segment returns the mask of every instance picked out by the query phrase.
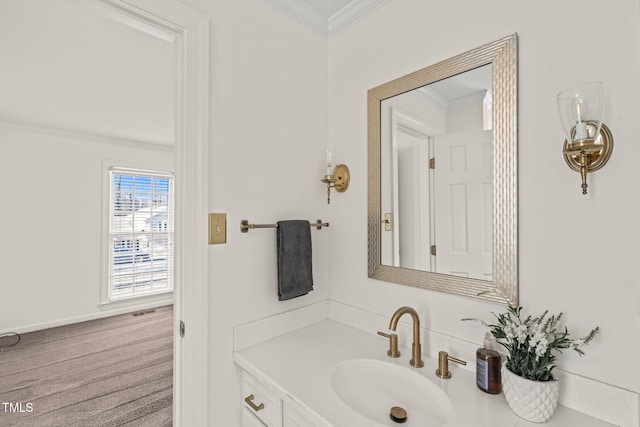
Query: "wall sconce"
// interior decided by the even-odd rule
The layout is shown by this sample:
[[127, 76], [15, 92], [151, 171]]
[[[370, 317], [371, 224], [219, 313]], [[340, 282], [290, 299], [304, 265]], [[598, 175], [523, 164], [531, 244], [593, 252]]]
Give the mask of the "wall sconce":
[[613, 148], [613, 137], [608, 127], [602, 123], [603, 111], [603, 85], [599, 82], [591, 82], [577, 85], [564, 90], [557, 95], [557, 104], [560, 118], [566, 138], [564, 142], [563, 153], [565, 161], [571, 169], [580, 173], [582, 180], [582, 193], [587, 195], [587, 173], [596, 171], [605, 165], [610, 158]]
[[334, 167], [335, 150], [327, 149], [325, 152], [325, 174], [321, 181], [327, 184], [327, 203], [330, 204], [330, 192], [332, 187], [338, 192], [344, 192], [348, 189], [350, 178], [350, 172], [348, 167], [344, 164], [338, 164]]

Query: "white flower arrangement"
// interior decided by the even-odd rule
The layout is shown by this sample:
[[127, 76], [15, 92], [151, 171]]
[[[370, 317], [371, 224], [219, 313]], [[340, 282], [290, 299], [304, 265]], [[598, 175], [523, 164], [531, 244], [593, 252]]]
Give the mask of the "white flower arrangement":
[[594, 338], [599, 331], [598, 326], [584, 337], [577, 339], [570, 339], [567, 328], [559, 329], [559, 323], [563, 314], [554, 315], [547, 317], [548, 311], [537, 317], [528, 316], [525, 320], [521, 319], [522, 307], [516, 307], [509, 305], [506, 313], [497, 314], [493, 313], [498, 322], [494, 324], [489, 324], [479, 319], [461, 319], [479, 321], [484, 325], [488, 327], [498, 343], [508, 351], [506, 365], [509, 370], [515, 374], [530, 380], [539, 381], [553, 381], [552, 369], [556, 366], [556, 355], [554, 351], [561, 353], [562, 349], [571, 348], [579, 354], [584, 355], [582, 348]]

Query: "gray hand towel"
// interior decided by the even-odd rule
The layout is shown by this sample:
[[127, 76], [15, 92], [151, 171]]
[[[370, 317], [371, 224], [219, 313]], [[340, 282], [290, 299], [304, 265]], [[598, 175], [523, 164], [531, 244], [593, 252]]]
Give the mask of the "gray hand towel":
[[279, 301], [283, 301], [304, 295], [313, 290], [312, 263], [312, 251], [310, 225], [309, 221], [303, 220], [288, 220], [277, 222], [278, 288]]

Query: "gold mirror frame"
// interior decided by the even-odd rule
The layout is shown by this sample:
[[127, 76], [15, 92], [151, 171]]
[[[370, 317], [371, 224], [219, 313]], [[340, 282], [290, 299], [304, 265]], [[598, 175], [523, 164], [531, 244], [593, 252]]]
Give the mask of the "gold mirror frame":
[[[379, 86], [368, 91], [368, 277], [374, 279], [477, 298], [502, 304], [518, 304], [517, 185], [517, 33], [427, 67]], [[488, 64], [493, 64], [492, 84], [493, 100], [493, 166], [494, 170], [493, 213], [494, 240], [493, 245], [493, 282], [391, 266], [381, 264], [381, 231], [384, 220], [381, 215], [381, 126], [380, 107], [383, 100]]]

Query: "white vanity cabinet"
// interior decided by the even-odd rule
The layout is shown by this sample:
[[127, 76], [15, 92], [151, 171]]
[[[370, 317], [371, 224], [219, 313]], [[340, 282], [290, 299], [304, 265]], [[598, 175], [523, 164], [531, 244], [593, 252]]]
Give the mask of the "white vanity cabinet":
[[242, 415], [242, 427], [265, 427], [265, 425], [257, 416], [250, 412], [250, 409], [246, 408], [243, 408]]
[[245, 371], [242, 371], [242, 392], [243, 400], [242, 427], [320, 427], [324, 425], [313, 421], [314, 414], [307, 413], [304, 408], [296, 408], [289, 402], [283, 401], [277, 394], [277, 393]]
[[319, 425], [311, 421], [311, 414], [309, 414], [297, 409], [294, 409], [291, 405], [287, 404], [283, 404], [283, 427], [318, 427]]
[[242, 427], [261, 427], [265, 426], [270, 427], [278, 427], [282, 426], [282, 403], [279, 397], [272, 391], [249, 374], [243, 371], [242, 389], [243, 403]]

